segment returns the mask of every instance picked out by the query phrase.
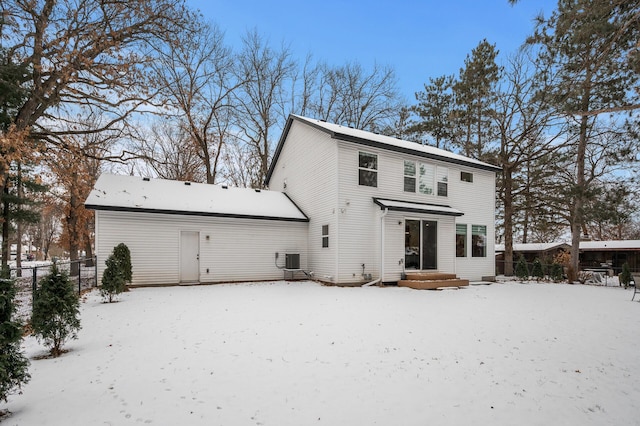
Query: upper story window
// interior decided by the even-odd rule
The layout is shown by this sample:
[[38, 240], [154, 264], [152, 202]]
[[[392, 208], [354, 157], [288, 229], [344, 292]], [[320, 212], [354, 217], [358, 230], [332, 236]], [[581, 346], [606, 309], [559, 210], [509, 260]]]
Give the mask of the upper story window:
[[366, 186], [377, 187], [377, 177], [378, 161], [377, 155], [365, 152], [359, 152], [359, 185]]
[[460, 180], [464, 182], [467, 182], [472, 183], [473, 181], [473, 174], [468, 172], [461, 171], [460, 174]]
[[423, 194], [429, 195], [433, 195], [434, 191], [434, 186], [433, 188], [434, 180], [434, 167], [429, 164], [419, 163], [419, 192]]
[[447, 197], [448, 195], [448, 167], [443, 167], [437, 166], [437, 195]]
[[404, 161], [404, 192], [416, 192], [416, 163], [413, 161]]

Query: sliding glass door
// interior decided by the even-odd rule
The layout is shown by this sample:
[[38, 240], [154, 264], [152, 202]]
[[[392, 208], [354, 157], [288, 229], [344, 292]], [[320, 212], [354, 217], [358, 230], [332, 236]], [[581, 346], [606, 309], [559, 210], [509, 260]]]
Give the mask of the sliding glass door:
[[407, 219], [405, 222], [405, 269], [428, 270], [437, 269], [437, 221]]

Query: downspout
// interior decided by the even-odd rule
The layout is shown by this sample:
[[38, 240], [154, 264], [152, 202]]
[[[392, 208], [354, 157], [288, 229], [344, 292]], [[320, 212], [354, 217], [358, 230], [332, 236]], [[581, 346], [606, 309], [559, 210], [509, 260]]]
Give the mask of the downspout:
[[385, 218], [389, 211], [386, 206], [380, 218], [381, 220], [381, 236], [380, 259], [380, 282], [382, 283], [384, 279], [384, 261], [385, 255], [384, 257], [385, 237]]

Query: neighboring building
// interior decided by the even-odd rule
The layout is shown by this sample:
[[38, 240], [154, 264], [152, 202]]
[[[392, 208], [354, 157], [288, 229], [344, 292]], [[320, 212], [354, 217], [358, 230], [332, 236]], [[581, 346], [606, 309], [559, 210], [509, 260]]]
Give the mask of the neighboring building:
[[[523, 243], [513, 245], [513, 270], [515, 271], [516, 263], [522, 255], [528, 263], [532, 263], [537, 258], [544, 264], [551, 264], [555, 256], [561, 253], [570, 251], [571, 247], [568, 243]], [[503, 244], [495, 245], [496, 263], [496, 274], [500, 275], [504, 274], [504, 251], [505, 249]]]
[[[175, 283], [188, 281], [209, 282], [238, 281], [281, 278], [283, 273], [276, 265], [275, 254], [300, 254], [300, 268], [313, 272], [315, 279], [332, 284], [359, 284], [379, 279], [385, 282], [398, 282], [405, 271], [436, 271], [456, 274], [465, 279], [478, 280], [494, 276], [495, 206], [495, 166], [439, 149], [368, 132], [293, 115], [288, 120], [275, 152], [266, 180], [270, 191], [224, 188], [220, 186], [107, 175], [99, 179], [86, 204], [96, 210], [96, 247], [101, 273], [106, 258], [115, 245], [124, 241], [131, 249], [135, 284]], [[185, 271], [185, 250], [197, 252], [199, 259]], [[279, 267], [284, 266], [284, 259], [279, 258]]]
[[[580, 269], [609, 269], [616, 274], [621, 272], [623, 263], [628, 263], [632, 271], [640, 271], [640, 240], [621, 240], [617, 241], [580, 241]], [[523, 255], [528, 262], [533, 262], [534, 258], [538, 258], [544, 263], [551, 263], [555, 255], [562, 251], [571, 252], [571, 245], [564, 243], [530, 243], [526, 244], [513, 244], [514, 269], [519, 256]], [[496, 273], [501, 275], [504, 271], [504, 245], [496, 245]]]
[[628, 263], [632, 272], [640, 272], [640, 240], [622, 240], [618, 241], [580, 241], [580, 260], [581, 268], [596, 268], [605, 266], [613, 270], [616, 274], [621, 272], [624, 263]]

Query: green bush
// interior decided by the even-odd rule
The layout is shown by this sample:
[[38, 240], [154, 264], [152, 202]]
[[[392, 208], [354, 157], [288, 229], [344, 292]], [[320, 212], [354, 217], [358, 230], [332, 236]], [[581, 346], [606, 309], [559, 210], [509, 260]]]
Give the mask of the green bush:
[[113, 254], [122, 272], [125, 282], [130, 283], [132, 279], [132, 271], [131, 256], [129, 248], [123, 243], [119, 243], [113, 250]]
[[544, 279], [545, 275], [544, 267], [543, 266], [541, 262], [537, 257], [532, 264], [531, 275], [533, 277], [538, 281]]
[[550, 275], [552, 280], [555, 282], [559, 282], [563, 280], [564, 279], [563, 272], [563, 267], [561, 264], [557, 263], [554, 262], [551, 267]]
[[529, 269], [526, 261], [524, 257], [521, 255], [517, 263], [516, 268], [516, 277], [522, 281], [528, 280], [530, 275], [529, 273]]
[[[632, 278], [630, 269], [629, 265], [626, 261], [622, 266], [622, 270], [619, 276], [620, 284], [622, 284], [626, 290], [630, 284]], [[637, 282], [636, 285], [638, 284]]]
[[72, 284], [67, 273], [59, 271], [55, 263], [49, 274], [41, 280], [34, 296], [32, 323], [34, 335], [48, 347], [52, 356], [57, 357], [62, 353], [61, 348], [68, 339], [77, 339], [77, 331], [81, 328], [79, 316], [79, 297]]
[[16, 290], [14, 281], [10, 277], [8, 268], [4, 268], [0, 273], [0, 400], [7, 401], [7, 397], [14, 391], [21, 388], [21, 385], [27, 383], [30, 378], [28, 371], [29, 362], [24, 356], [20, 350], [20, 345], [22, 338], [22, 329], [21, 324], [13, 319], [16, 310], [15, 301]]
[[103, 272], [101, 288], [100, 290], [102, 297], [110, 303], [113, 302], [115, 296], [125, 291], [126, 286], [125, 283], [125, 273], [120, 262], [119, 262], [114, 253], [112, 253], [106, 261], [106, 270]]

